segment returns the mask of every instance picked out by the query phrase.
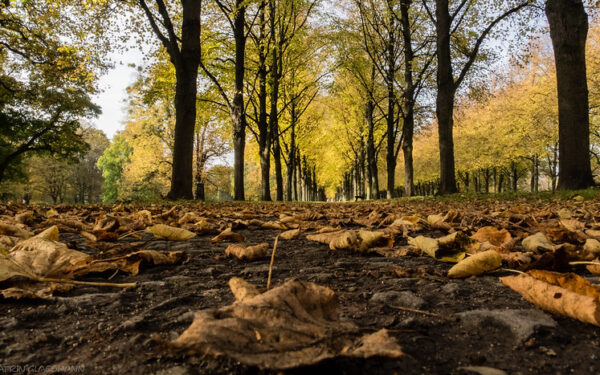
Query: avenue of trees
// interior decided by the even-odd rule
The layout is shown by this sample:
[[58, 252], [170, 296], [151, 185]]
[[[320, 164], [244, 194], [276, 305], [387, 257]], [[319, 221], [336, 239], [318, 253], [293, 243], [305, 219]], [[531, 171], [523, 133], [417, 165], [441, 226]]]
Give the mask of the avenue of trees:
[[[594, 186], [594, 173], [600, 165], [600, 27], [596, 21], [597, 4], [580, 0], [349, 0], [330, 2], [323, 0], [41, 0], [19, 1], [0, 0], [0, 193], [4, 199], [89, 202], [123, 200], [188, 199], [280, 200], [371, 199], [467, 191], [486, 192], [529, 190], [581, 189]], [[90, 99], [97, 91], [98, 78], [111, 66], [106, 56], [115, 49], [125, 50], [136, 44], [143, 46], [146, 59], [139, 63], [136, 81], [128, 88], [127, 117], [123, 129], [110, 142], [102, 132], [86, 125], [101, 111]]]

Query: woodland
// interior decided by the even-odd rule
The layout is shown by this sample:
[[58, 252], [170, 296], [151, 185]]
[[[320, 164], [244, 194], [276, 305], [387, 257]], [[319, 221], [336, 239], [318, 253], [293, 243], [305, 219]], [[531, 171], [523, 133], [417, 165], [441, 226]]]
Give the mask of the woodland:
[[[0, 373], [278, 374], [331, 373], [349, 374], [480, 374], [597, 373], [600, 348], [600, 177], [600, 2], [587, 0], [0, 0], [0, 310]], [[126, 119], [111, 138], [95, 120], [103, 112], [96, 100], [102, 78], [132, 50], [141, 56], [125, 98]]]

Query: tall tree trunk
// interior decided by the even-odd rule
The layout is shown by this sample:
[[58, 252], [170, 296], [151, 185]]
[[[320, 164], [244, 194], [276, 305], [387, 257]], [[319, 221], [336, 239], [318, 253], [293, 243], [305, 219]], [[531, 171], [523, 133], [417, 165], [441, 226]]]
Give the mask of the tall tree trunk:
[[175, 68], [176, 74], [175, 95], [174, 102], [176, 114], [171, 181], [171, 186], [167, 199], [193, 199], [193, 149], [196, 114], [196, 101], [198, 69], [200, 61], [200, 1], [192, 0], [182, 0], [183, 14], [181, 33], [181, 49], [180, 56], [171, 55], [171, 60]]
[[390, 39], [388, 49], [388, 60], [387, 65], [388, 70], [387, 75], [386, 84], [388, 88], [388, 104], [386, 120], [387, 124], [387, 129], [386, 133], [387, 141], [387, 152], [386, 156], [387, 168], [387, 199], [391, 199], [394, 195], [395, 179], [396, 155], [395, 156], [396, 134], [395, 107], [396, 97], [394, 87], [395, 62], [393, 58], [393, 48], [394, 44], [393, 39], [393, 34], [390, 34]]
[[555, 54], [559, 112], [559, 170], [558, 189], [583, 189], [594, 185], [590, 161], [589, 107], [585, 55], [586, 40], [588, 31], [588, 18], [581, 0], [547, 0], [545, 9], [550, 29], [550, 34]]
[[264, 201], [271, 201], [270, 186], [271, 128], [267, 120], [267, 80], [266, 53], [265, 49], [266, 43], [266, 37], [265, 30], [266, 26], [265, 15], [266, 2], [263, 0], [260, 5], [259, 14], [258, 59], [259, 57], [258, 75], [259, 83], [258, 98], [259, 102], [258, 111], [259, 149], [261, 172], [261, 199]]
[[374, 137], [374, 123], [373, 114], [375, 105], [371, 99], [368, 99], [365, 110], [365, 115], [368, 128], [366, 151], [367, 173], [367, 199], [371, 199], [376, 198], [376, 193], [374, 183], [376, 171], [376, 163]]
[[405, 89], [403, 95], [403, 127], [402, 134], [403, 140], [402, 147], [404, 159], [404, 191], [406, 196], [413, 196], [414, 175], [413, 162], [413, 145], [414, 123], [415, 87], [413, 77], [414, 54], [412, 46], [412, 36], [409, 12], [412, 0], [401, 0], [400, 8], [401, 10], [401, 17], [402, 31], [404, 46], [404, 73]]
[[436, 101], [436, 114], [438, 122], [439, 143], [440, 155], [440, 184], [439, 193], [444, 194], [453, 193], [457, 192], [455, 173], [454, 151], [453, 138], [453, 115], [455, 95], [455, 87], [452, 67], [450, 41], [450, 35], [451, 19], [448, 7], [448, 0], [436, 0], [436, 15], [437, 53], [438, 66], [437, 69], [437, 85], [438, 89]]
[[246, 8], [243, 0], [236, 0], [236, 8], [234, 22], [235, 60], [235, 92], [232, 105], [233, 135], [234, 157], [234, 200], [245, 200], [244, 185], [244, 160], [246, 125], [246, 118], [243, 93], [244, 83], [246, 38], [245, 29], [245, 14]]

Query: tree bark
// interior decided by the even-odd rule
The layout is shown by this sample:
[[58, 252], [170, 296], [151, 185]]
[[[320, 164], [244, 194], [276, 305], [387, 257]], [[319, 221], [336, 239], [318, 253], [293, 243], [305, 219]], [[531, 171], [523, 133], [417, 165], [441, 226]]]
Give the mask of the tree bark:
[[266, 2], [263, 0], [260, 5], [259, 14], [259, 24], [258, 49], [259, 65], [258, 70], [259, 88], [258, 92], [259, 108], [258, 120], [259, 142], [259, 151], [261, 171], [261, 199], [264, 201], [271, 201], [270, 186], [271, 128], [267, 121], [267, 87], [266, 89], [267, 79], [266, 54], [265, 47], [266, 41], [265, 26], [265, 12]]
[[415, 87], [413, 77], [414, 51], [413, 53], [411, 26], [409, 16], [409, 9], [413, 0], [401, 0], [400, 8], [403, 40], [404, 44], [404, 74], [405, 88], [403, 94], [403, 125], [402, 136], [403, 138], [402, 147], [404, 159], [404, 194], [409, 197], [413, 195], [414, 174], [413, 163], [413, 145], [414, 123]]
[[448, 0], [436, 0], [436, 10], [437, 58], [438, 62], [437, 73], [437, 85], [438, 89], [436, 101], [436, 114], [438, 122], [439, 143], [440, 155], [440, 186], [439, 190], [440, 194], [447, 194], [457, 192], [455, 173], [454, 151], [453, 138], [453, 115], [455, 95], [455, 87], [452, 67], [450, 41], [450, 35], [451, 19], [448, 7]]
[[588, 18], [581, 0], [547, 0], [545, 9], [550, 29], [550, 33], [555, 55], [558, 95], [559, 117], [559, 168], [558, 189], [583, 189], [594, 185], [590, 161], [589, 107], [585, 55], [586, 40], [588, 31]]
[[196, 101], [198, 69], [200, 61], [200, 2], [192, 0], [182, 0], [183, 16], [181, 31], [181, 49], [179, 55], [173, 51], [169, 53], [176, 72], [175, 96], [174, 101], [176, 116], [172, 165], [171, 188], [166, 197], [171, 200], [182, 199], [193, 199], [193, 170], [194, 134], [196, 118]]
[[243, 0], [236, 0], [236, 8], [234, 22], [235, 58], [235, 92], [232, 105], [233, 135], [234, 157], [234, 200], [242, 201], [245, 200], [244, 185], [244, 160], [246, 125], [246, 119], [243, 94], [245, 65], [245, 48], [246, 44], [245, 23], [245, 12], [246, 8]]

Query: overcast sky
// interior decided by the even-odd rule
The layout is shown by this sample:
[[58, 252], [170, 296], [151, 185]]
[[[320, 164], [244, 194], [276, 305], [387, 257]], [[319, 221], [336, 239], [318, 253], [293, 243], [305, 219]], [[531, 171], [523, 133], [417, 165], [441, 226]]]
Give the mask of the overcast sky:
[[126, 88], [133, 83], [136, 77], [136, 69], [128, 64], [134, 64], [138, 65], [142, 63], [143, 55], [138, 49], [133, 48], [128, 51], [110, 56], [115, 63], [115, 68], [100, 78], [100, 87], [102, 92], [93, 98], [94, 103], [102, 107], [102, 114], [92, 122], [97, 128], [104, 131], [109, 138], [112, 138], [117, 131], [124, 129], [124, 123], [126, 116], [125, 101], [127, 97], [126, 92]]

